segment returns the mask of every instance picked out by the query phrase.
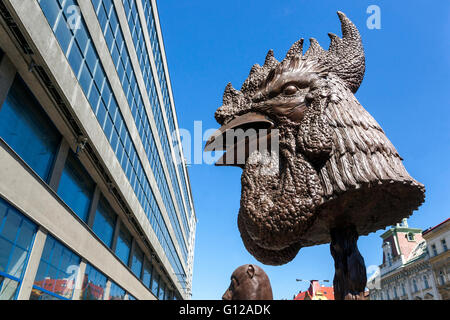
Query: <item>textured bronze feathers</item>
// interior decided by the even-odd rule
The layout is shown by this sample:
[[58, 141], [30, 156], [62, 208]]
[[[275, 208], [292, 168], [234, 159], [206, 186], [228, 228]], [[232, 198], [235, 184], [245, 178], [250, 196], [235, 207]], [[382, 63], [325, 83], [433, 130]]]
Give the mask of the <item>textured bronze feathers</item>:
[[[359, 235], [364, 235], [393, 224], [410, 215], [424, 202], [425, 187], [412, 178], [403, 166], [402, 159], [377, 122], [361, 105], [354, 96], [363, 79], [365, 70], [365, 55], [360, 35], [354, 24], [342, 13], [338, 12], [342, 30], [342, 38], [330, 33], [330, 46], [327, 51], [323, 50], [315, 39], [311, 39], [309, 48], [303, 56], [303, 38], [294, 44], [281, 62], [276, 61], [272, 49], [268, 53], [263, 66], [254, 64], [240, 91], [227, 84], [222, 105], [215, 113], [216, 120], [222, 125], [248, 112], [259, 112], [270, 118], [280, 133], [279, 159], [270, 153], [254, 153], [245, 164], [242, 180], [241, 208], [238, 217], [238, 225], [245, 247], [257, 259], [263, 263], [275, 265], [287, 263], [294, 258], [301, 247], [331, 242], [330, 230], [351, 224]], [[262, 172], [273, 172], [267, 176]]]

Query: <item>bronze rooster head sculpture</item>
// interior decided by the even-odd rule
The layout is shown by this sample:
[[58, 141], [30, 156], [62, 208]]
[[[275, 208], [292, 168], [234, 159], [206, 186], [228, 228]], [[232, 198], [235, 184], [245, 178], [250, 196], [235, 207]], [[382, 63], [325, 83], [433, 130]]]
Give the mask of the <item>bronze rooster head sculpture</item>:
[[[402, 159], [377, 122], [360, 104], [354, 96], [363, 79], [365, 70], [365, 55], [360, 35], [354, 24], [342, 13], [338, 12], [342, 28], [342, 38], [330, 33], [331, 43], [327, 51], [321, 48], [316, 39], [311, 39], [309, 49], [303, 54], [303, 39], [296, 42], [281, 62], [276, 60], [271, 49], [268, 53], [263, 66], [254, 65], [240, 91], [227, 84], [223, 99], [223, 105], [215, 112], [215, 118], [222, 127], [207, 141], [205, 151], [225, 150], [226, 152], [216, 165], [233, 165], [243, 167], [242, 182], [241, 206], [238, 216], [238, 226], [246, 249], [259, 261], [265, 264], [280, 265], [291, 261], [302, 247], [332, 242], [332, 229], [352, 225], [357, 235], [364, 235], [394, 224], [411, 215], [424, 201], [424, 186], [411, 177], [402, 165]], [[242, 139], [224, 139], [227, 133], [238, 129], [246, 130], [254, 129], [255, 135], [247, 135]], [[238, 146], [244, 146], [245, 151], [241, 162], [237, 161], [236, 152]], [[270, 143], [260, 143], [273, 138], [275, 134], [278, 142], [276, 146]], [[256, 140], [256, 149], [250, 151], [247, 144]]]

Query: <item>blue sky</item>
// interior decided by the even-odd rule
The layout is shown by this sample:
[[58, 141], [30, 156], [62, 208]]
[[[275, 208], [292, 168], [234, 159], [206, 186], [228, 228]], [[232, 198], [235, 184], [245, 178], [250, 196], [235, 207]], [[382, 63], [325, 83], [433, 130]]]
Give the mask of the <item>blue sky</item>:
[[[229, 81], [238, 89], [245, 80], [252, 65], [256, 63], [262, 64], [268, 49], [274, 49], [276, 58], [282, 59], [291, 45], [300, 38], [315, 37], [326, 50], [329, 44], [328, 31], [341, 35], [340, 26], [336, 11], [341, 10], [354, 22], [361, 32], [366, 54], [366, 75], [356, 97], [380, 124], [404, 160], [404, 165], [411, 175], [426, 186], [426, 202], [409, 220], [409, 226], [425, 229], [435, 225], [449, 217], [450, 209], [450, 105], [448, 96], [450, 72], [449, 44], [450, 40], [450, 2], [446, 0], [432, 1], [363, 1], [249, 0], [245, 1], [175, 0], [158, 1], [160, 16], [173, 91], [180, 127], [193, 131], [194, 121], [202, 121], [203, 129], [219, 128], [212, 115], [221, 104], [223, 91]], [[229, 277], [235, 268], [245, 263], [255, 263], [263, 267], [271, 279], [275, 299], [292, 299], [293, 295], [307, 288], [307, 283], [295, 282], [296, 278], [333, 280], [334, 268], [328, 245], [303, 248], [292, 262], [276, 267], [260, 265], [244, 248], [237, 227], [236, 220], [239, 207], [241, 169], [194, 164], [189, 169], [198, 222], [196, 240], [192, 299], [220, 299], [229, 284]], [[383, 230], [360, 238], [359, 247], [367, 266], [381, 264], [381, 235]], [[365, 11], [370, 4], [381, 8], [381, 29], [369, 30], [365, 24], [369, 16]], [[305, 51], [310, 44], [306, 40]]]

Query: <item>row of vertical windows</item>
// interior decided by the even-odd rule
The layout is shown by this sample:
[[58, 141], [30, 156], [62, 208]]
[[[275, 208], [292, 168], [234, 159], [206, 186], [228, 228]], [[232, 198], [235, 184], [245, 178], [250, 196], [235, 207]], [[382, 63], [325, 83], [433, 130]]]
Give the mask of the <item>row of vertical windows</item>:
[[[180, 207], [183, 224], [187, 237], [190, 238], [190, 228], [186, 218], [187, 215], [183, 203], [178, 183], [176, 183], [178, 180], [175, 171], [174, 159], [171, 156], [170, 145], [170, 141], [167, 135], [157, 93], [154, 79], [152, 75], [150, 59], [145, 43], [143, 31], [139, 18], [136, 6], [136, 2], [133, 0], [123, 0], [123, 3], [128, 23], [139, 62], [148, 94], [151, 100], [151, 105], [158, 131], [162, 144], [163, 150], [171, 178], [174, 183], [174, 189], [176, 193], [176, 197]], [[170, 132], [175, 133], [174, 128], [170, 128]], [[185, 186], [185, 181], [180, 182]], [[185, 199], [189, 203], [187, 196]], [[185, 206], [189, 209], [189, 205]], [[165, 107], [170, 107], [170, 103], [169, 105]]]
[[[441, 239], [442, 251], [442, 252], [446, 252], [448, 249], [445, 237], [444, 239]], [[431, 246], [431, 251], [432, 249], [433, 256], [437, 256], [438, 254], [438, 252], [436, 244], [433, 243]]]
[[[50, 173], [61, 136], [21, 78], [17, 75], [0, 110], [0, 137], [44, 180], [48, 182]], [[37, 230], [37, 226], [0, 198], [0, 300], [8, 300], [15, 299], [22, 279], [29, 253], [32, 240]], [[33, 287], [30, 299], [72, 299], [74, 284], [74, 276], [80, 262], [79, 258], [53, 238], [49, 237], [46, 243]], [[90, 188], [93, 193], [93, 183], [73, 154], [69, 154], [58, 188], [58, 194], [72, 209], [81, 218], [85, 220], [92, 195], [85, 195], [86, 183]]]
[[[28, 261], [31, 248], [38, 227], [0, 197], [0, 300], [12, 300], [16, 299]], [[74, 298], [75, 288], [81, 261], [80, 257], [52, 236], [48, 234], [30, 295], [30, 300], [69, 300]], [[79, 300], [101, 300], [105, 298], [106, 285], [108, 280], [106, 276], [87, 262], [79, 295]], [[146, 286], [160, 299], [175, 299], [173, 291], [169, 291], [163, 281], [159, 281], [160, 277], [147, 259], [142, 274], [142, 278]], [[126, 291], [110, 280], [111, 284], [108, 300], [125, 300]], [[128, 300], [136, 300], [132, 295], [128, 294]], [[142, 251], [136, 251], [142, 254], [141, 268], [144, 257]], [[134, 267], [135, 271], [139, 269]]]
[[[96, 13], [115, 66], [128, 101], [137, 128], [143, 144], [150, 164], [162, 196], [164, 203], [169, 215], [172, 224], [175, 230], [178, 242], [182, 251], [185, 262], [187, 261], [187, 242], [183, 237], [172, 200], [171, 199], [167, 180], [163, 172], [161, 160], [159, 154], [156, 150], [156, 145], [149, 121], [145, 111], [143, 100], [136, 82], [136, 77], [132, 67], [130, 57], [124, 41], [124, 37], [118, 23], [118, 19], [117, 14], [110, 0], [91, 0]], [[172, 160], [166, 153], [166, 160], [169, 168], [173, 167]], [[179, 185], [176, 184], [176, 176], [170, 175], [175, 187]], [[184, 209], [183, 202], [178, 202], [180, 209]], [[187, 237], [189, 231], [185, 229]], [[130, 72], [123, 72], [127, 69]], [[149, 60], [147, 65], [149, 67]], [[185, 214], [183, 210], [182, 214]]]
[[[48, 235], [42, 255], [30, 298], [30, 300], [69, 300], [74, 298], [75, 289], [81, 260], [81, 258], [50, 235]], [[77, 298], [81, 300], [101, 300], [105, 299], [106, 286], [108, 281], [107, 277], [87, 262], [81, 286], [81, 290]], [[126, 292], [110, 279], [111, 285], [108, 300], [124, 300]]]
[[[156, 67], [158, 76], [163, 98], [163, 101], [169, 125], [169, 132], [175, 133], [174, 121], [169, 97], [165, 75], [161, 58], [161, 52], [157, 36], [155, 21], [150, 1], [143, 1], [142, 4], [146, 21]], [[181, 149], [174, 148], [176, 154], [178, 167], [177, 167], [181, 180], [185, 197], [186, 207], [189, 208], [191, 215], [193, 211], [190, 205], [186, 183], [187, 180], [182, 167], [184, 165], [181, 161], [182, 157], [181, 153]], [[123, 2], [126, 10], [128, 5], [131, 8], [136, 5], [136, 0], [123, 0]], [[163, 123], [161, 108], [158, 103], [158, 109], [155, 116], [160, 119], [161, 123]], [[140, 22], [136, 18], [136, 23], [140, 30], [141, 27]], [[189, 229], [189, 225], [185, 219], [183, 222]], [[132, 20], [129, 18], [129, 24], [132, 28]], [[148, 56], [147, 49], [143, 52]], [[167, 146], [169, 146], [169, 142], [167, 141]], [[165, 140], [168, 140], [166, 135]], [[133, 10], [129, 11], [133, 13]]]
[[[413, 293], [417, 293], [419, 290], [416, 279], [413, 279], [412, 282], [412, 287]], [[429, 289], [430, 287], [429, 282], [428, 284], [428, 279], [426, 275], [423, 275], [424, 289]], [[404, 283], [401, 283], [401, 290], [402, 296], [406, 296], [407, 295], [406, 290]], [[397, 287], [395, 286], [393, 286], [392, 290], [394, 294], [394, 298], [398, 298]], [[388, 301], [390, 298], [390, 290], [388, 287], [386, 290]], [[381, 295], [381, 300], [382, 298], [382, 293]]]
[[[145, 45], [142, 27], [139, 18], [136, 7], [136, 2], [133, 0], [123, 0], [124, 7], [127, 14], [127, 18], [130, 29], [134, 35], [140, 35], [140, 37], [133, 37], [133, 41], [140, 59], [141, 69], [145, 69], [145, 73], [151, 74], [149, 55]], [[147, 86], [148, 93], [153, 95], [152, 98], [157, 100], [154, 106], [153, 111], [160, 135], [162, 136], [161, 141], [163, 141], [163, 148], [166, 158], [170, 157], [170, 143], [173, 139], [169, 139], [166, 132], [160, 104], [156, 94], [156, 89], [153, 77], [151, 77], [151, 93]], [[170, 103], [167, 104], [167, 96], [165, 93], [164, 88], [160, 81], [164, 103], [169, 125], [169, 132], [175, 135], [175, 129], [173, 125], [172, 112], [171, 114]], [[177, 182], [175, 171], [175, 167], [173, 162], [171, 162], [169, 172], [173, 180]], [[183, 206], [183, 212], [186, 216], [182, 216], [184, 228], [190, 231], [190, 227], [186, 219], [187, 214]], [[178, 203], [182, 203], [179, 185], [177, 183], [176, 187]], [[158, 60], [155, 58], [157, 73], [160, 77], [160, 72], [162, 64], [158, 64]], [[181, 158], [177, 151], [178, 149], [175, 149], [175, 153], [178, 165], [179, 167]], [[185, 194], [186, 208], [190, 208], [187, 194]], [[181, 181], [182, 186], [186, 186], [183, 176], [179, 174]], [[151, 36], [151, 41], [154, 41], [154, 37]], [[186, 233], [190, 236], [189, 232]], [[145, 67], [143, 64], [145, 61]]]
[[[149, 0], [141, 0], [143, 8], [151, 44], [156, 66], [161, 89], [165, 106], [166, 114], [170, 128], [170, 132], [175, 132], [174, 120], [171, 107], [166, 77], [163, 64], [161, 60], [161, 49], [159, 44], [154, 15], [152, 8], [151, 1]], [[181, 184], [182, 184], [186, 202], [186, 207], [190, 209], [192, 215], [193, 211], [190, 205], [187, 186], [187, 180], [183, 168], [185, 164], [178, 160], [178, 167], [179, 173], [181, 172], [182, 179]], [[176, 151], [178, 158], [182, 160], [181, 150]]]
[[[88, 34], [87, 28], [81, 16], [75, 27], [70, 27], [68, 8], [77, 3], [73, 0], [38, 0], [45, 15], [82, 88], [95, 114], [133, 189], [147, 216], [154, 231], [176, 274], [185, 275], [181, 262], [155, 199], [149, 183], [137, 154], [136, 150], [112, 92], [111, 87], [99, 60], [98, 54]], [[81, 59], [71, 59], [79, 54]], [[182, 284], [184, 287], [183, 277], [179, 275]]]
[[[172, 223], [177, 234], [177, 239], [182, 249], [185, 262], [187, 259], [187, 252], [186, 243], [182, 235], [174, 206], [171, 199], [167, 180], [163, 172], [161, 160], [157, 151], [156, 153], [156, 146], [148, 118], [146, 114], [142, 97], [137, 86], [136, 77], [131, 66], [131, 62], [128, 51], [124, 42], [124, 37], [118, 23], [117, 15], [111, 1], [107, 0], [92, 0], [92, 2], [118, 74], [123, 88], [126, 95], [137, 127], [147, 155], [163, 198], [164, 203]], [[181, 198], [176, 176], [174, 171], [173, 160], [170, 156], [170, 151], [166, 132], [164, 127], [159, 126], [161, 123], [156, 116], [155, 120], [160, 134], [164, 134], [161, 138], [164, 154], [174, 188], [179, 208], [182, 210], [181, 215], [185, 220], [185, 216], [184, 206]], [[150, 62], [148, 58], [144, 60], [141, 52], [137, 49], [145, 83], [149, 94], [149, 98], [153, 94], [151, 101], [152, 108], [158, 110], [160, 109], [150, 68]], [[133, 41], [141, 41], [136, 44], [141, 44], [140, 48], [142, 50], [142, 32], [133, 32]], [[186, 224], [184, 224], [186, 237], [189, 238], [189, 230]]]
[[[0, 110], [0, 137], [8, 143], [41, 178], [46, 178], [51, 174], [42, 168], [52, 168], [57, 149], [57, 139], [62, 140], [61, 136], [20, 76], [16, 77]], [[16, 210], [0, 199], [0, 299], [15, 299], [22, 279], [32, 240], [37, 229], [36, 225], [25, 218]], [[46, 244], [33, 289], [32, 299], [71, 299], [73, 292], [73, 266], [79, 264], [79, 259], [54, 239], [50, 237]], [[58, 194], [81, 219], [86, 221], [93, 196], [95, 184], [73, 152], [69, 151], [62, 175], [58, 187]], [[105, 198], [101, 194], [92, 226], [93, 231], [107, 246], [111, 248], [117, 217]], [[122, 226], [116, 249], [116, 254], [128, 267], [128, 259], [131, 247], [131, 234]], [[43, 159], [41, 154], [46, 154], [46, 165], [41, 167], [35, 159]], [[54, 145], [50, 148], [36, 147], [44, 145], [52, 140]], [[28, 144], [28, 148], [20, 147]], [[143, 252], [136, 246], [138, 252]], [[149, 284], [144, 285], [150, 288]]]
[[[61, 140], [61, 136], [56, 128], [40, 106], [38, 102], [20, 77], [16, 77], [1, 108], [0, 127], [0, 137], [47, 183], [50, 178], [50, 174], [59, 144]], [[63, 171], [57, 192], [62, 199], [82, 220], [86, 220], [91, 200], [94, 190], [94, 183], [74, 154], [70, 152]]]

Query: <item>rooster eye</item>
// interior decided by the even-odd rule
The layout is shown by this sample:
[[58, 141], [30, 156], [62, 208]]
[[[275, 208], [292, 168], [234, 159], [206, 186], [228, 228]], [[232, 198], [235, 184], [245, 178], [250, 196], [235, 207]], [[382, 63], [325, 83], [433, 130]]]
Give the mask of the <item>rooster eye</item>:
[[291, 85], [286, 86], [283, 90], [283, 94], [286, 95], [292, 95], [296, 93], [297, 93], [298, 89], [296, 86], [291, 84]]

